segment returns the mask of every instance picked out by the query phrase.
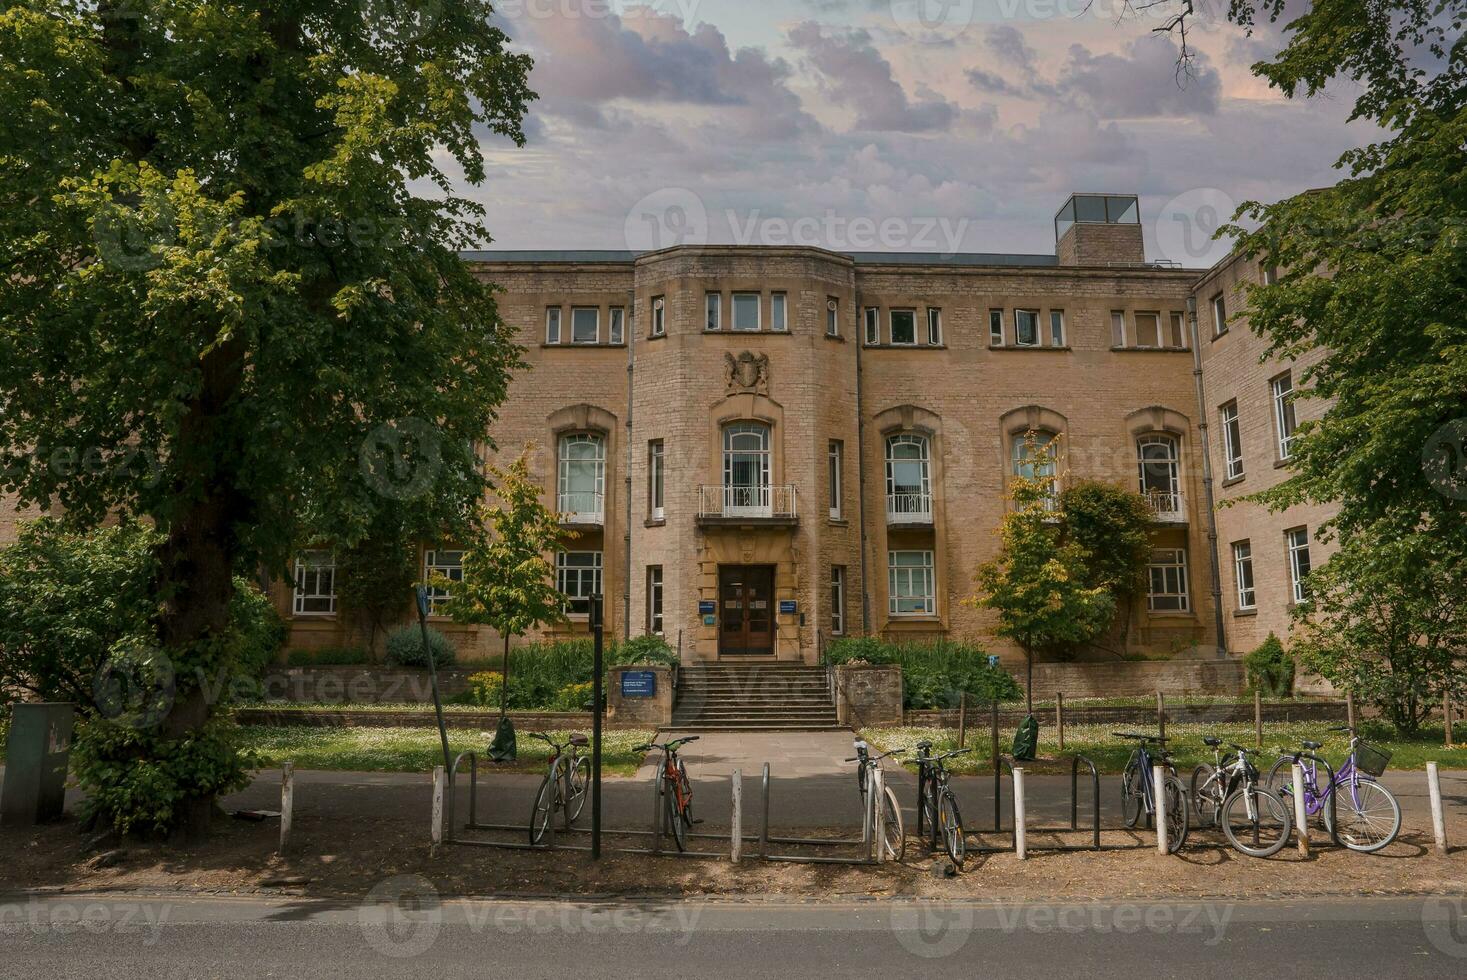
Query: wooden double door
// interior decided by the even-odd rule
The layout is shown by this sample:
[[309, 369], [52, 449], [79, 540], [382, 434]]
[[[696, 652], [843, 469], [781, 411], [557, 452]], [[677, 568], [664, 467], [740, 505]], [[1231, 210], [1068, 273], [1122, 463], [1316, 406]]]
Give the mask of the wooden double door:
[[764, 565], [736, 565], [719, 567], [719, 656], [774, 656], [775, 631], [774, 567]]

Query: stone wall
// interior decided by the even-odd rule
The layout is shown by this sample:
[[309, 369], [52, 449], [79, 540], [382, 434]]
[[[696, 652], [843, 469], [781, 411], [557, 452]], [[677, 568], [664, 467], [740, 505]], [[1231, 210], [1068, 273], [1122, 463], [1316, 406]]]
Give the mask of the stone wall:
[[840, 723], [859, 728], [901, 725], [903, 717], [903, 684], [901, 667], [897, 665], [842, 664], [835, 667], [835, 675], [837, 718]]
[[[309, 710], [264, 708], [240, 708], [235, 716], [241, 724], [280, 727], [294, 726], [315, 727], [436, 727], [436, 714], [431, 711], [354, 709], [342, 710]], [[509, 716], [520, 733], [536, 730], [574, 730], [589, 734], [593, 723], [590, 712], [510, 712]], [[497, 710], [486, 709], [477, 712], [458, 710], [445, 711], [448, 728], [494, 731], [499, 718]], [[606, 719], [605, 724], [608, 728], [646, 729], [654, 726], [630, 721]]]
[[[1130, 661], [1110, 663], [1039, 663], [1034, 666], [1034, 695], [1036, 699], [1048, 699], [1061, 692], [1068, 698], [1148, 696], [1160, 691], [1167, 696], [1234, 696], [1242, 693], [1246, 685], [1242, 661], [1237, 660], [1175, 660], [1171, 661]], [[1022, 687], [1023, 675], [1019, 670], [1018, 678]]]
[[[427, 670], [406, 670], [353, 667], [298, 667], [271, 669], [264, 678], [265, 697], [268, 701], [368, 704], [391, 703], [431, 703], [433, 694]], [[437, 672], [441, 697], [447, 700], [468, 690], [468, 679], [478, 669], [442, 669]]]
[[[673, 706], [673, 681], [671, 667], [642, 665], [634, 666], [613, 667], [609, 672], [607, 693], [607, 719], [628, 727], [640, 725], [662, 727], [671, 723]], [[627, 697], [622, 694], [622, 678], [627, 672], [648, 672], [654, 676], [655, 694], [650, 697]]]

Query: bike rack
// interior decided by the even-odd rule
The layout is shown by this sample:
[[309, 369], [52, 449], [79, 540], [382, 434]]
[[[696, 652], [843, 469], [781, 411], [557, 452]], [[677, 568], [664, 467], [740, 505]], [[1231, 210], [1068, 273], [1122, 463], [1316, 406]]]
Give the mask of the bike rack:
[[[1039, 834], [1054, 834], [1086, 830], [1091, 838], [1088, 843], [1080, 844], [1059, 842], [1051, 844], [1041, 844], [1026, 838], [1026, 851], [1096, 851], [1137, 849], [1149, 846], [1144, 840], [1133, 844], [1102, 844], [1101, 839], [1102, 827], [1101, 822], [1100, 781], [1097, 767], [1093, 760], [1079, 753], [1069, 755], [1071, 796], [1069, 826], [1026, 826], [1026, 835]], [[1007, 755], [999, 755], [994, 773], [994, 821], [991, 833], [1001, 833], [1003, 809], [1002, 802], [1003, 769], [1007, 768], [1012, 783], [1014, 763]], [[1089, 828], [1081, 828], [1079, 818], [1079, 786], [1081, 765], [1088, 769], [1091, 792], [1091, 807]], [[1016, 850], [1017, 828], [1011, 829], [1009, 847], [977, 844], [968, 849], [988, 853]], [[1063, 756], [1050, 760], [1027, 760], [1038, 763], [1063, 762]], [[1133, 828], [1118, 828], [1129, 832]]]

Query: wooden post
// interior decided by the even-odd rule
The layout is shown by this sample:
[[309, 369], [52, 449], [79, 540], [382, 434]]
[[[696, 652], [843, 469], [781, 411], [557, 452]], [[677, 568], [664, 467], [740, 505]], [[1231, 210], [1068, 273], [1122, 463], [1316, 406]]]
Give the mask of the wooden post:
[[1155, 804], [1155, 817], [1158, 853], [1163, 856], [1167, 855], [1170, 851], [1168, 838], [1167, 817], [1167, 803], [1165, 789], [1165, 769], [1159, 765], [1154, 765], [1152, 775], [1152, 787]]
[[1064, 728], [1064, 713], [1063, 692], [1056, 692], [1056, 722], [1058, 741], [1058, 750], [1063, 752], [1065, 747]]
[[446, 769], [442, 766], [435, 766], [433, 773], [433, 787], [431, 840], [435, 846], [441, 844], [443, 839], [443, 814], [444, 796], [446, 781]]
[[965, 747], [966, 726], [966, 710], [967, 692], [963, 690], [960, 694], [959, 721], [958, 726], [959, 730], [957, 746], [960, 749]]
[[884, 792], [884, 781], [882, 769], [877, 766], [872, 769], [869, 787], [872, 810], [872, 827], [878, 863], [886, 862], [888, 857], [885, 839], [885, 817], [883, 804]]
[[1450, 749], [1454, 748], [1453, 720], [1453, 707], [1450, 692], [1444, 692], [1443, 699], [1444, 732], [1445, 742], [1445, 748]]
[[1026, 834], [1024, 772], [1023, 767], [1017, 766], [1012, 769], [1013, 776], [1014, 814], [1014, 836], [1016, 858], [1021, 861], [1026, 859]]
[[1304, 771], [1302, 765], [1295, 763], [1292, 768], [1293, 801], [1298, 850], [1301, 856], [1308, 857], [1310, 852], [1309, 839], [1308, 816], [1304, 795]]
[[1156, 692], [1156, 703], [1158, 736], [1165, 739], [1165, 707], [1163, 693], [1158, 689]]
[[730, 849], [731, 862], [736, 864], [740, 862], [742, 839], [741, 818], [742, 814], [741, 801], [742, 775], [740, 770], [735, 769], [732, 774], [731, 851]]
[[1346, 691], [1347, 725], [1353, 730], [1356, 725], [1355, 705], [1352, 692]]
[[278, 853], [284, 854], [288, 847], [292, 829], [293, 815], [293, 762], [285, 762], [282, 766], [281, 809], [280, 835]]
[[1442, 798], [1440, 786], [1438, 764], [1434, 762], [1428, 762], [1426, 767], [1432, 818], [1434, 841], [1437, 852], [1445, 856], [1448, 848], [1445, 827]]
[[1255, 737], [1255, 747], [1261, 749], [1263, 745], [1263, 726], [1262, 715], [1261, 692], [1255, 688], [1254, 695]]

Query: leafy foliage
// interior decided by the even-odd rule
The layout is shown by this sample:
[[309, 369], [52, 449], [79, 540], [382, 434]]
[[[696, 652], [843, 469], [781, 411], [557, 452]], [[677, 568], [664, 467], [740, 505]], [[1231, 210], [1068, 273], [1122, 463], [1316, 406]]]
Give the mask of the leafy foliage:
[[662, 637], [654, 634], [643, 634], [612, 646], [606, 653], [607, 666], [656, 665], [675, 667], [679, 662], [676, 652]]
[[[429, 665], [427, 653], [424, 648], [422, 637], [422, 628], [416, 624], [399, 626], [388, 633], [386, 644], [388, 662], [394, 666], [426, 669]], [[428, 643], [431, 648], [435, 665], [439, 667], [451, 666], [456, 662], [457, 652], [452, 643], [438, 630], [428, 627], [427, 631]]]
[[338, 600], [345, 611], [362, 616], [368, 623], [367, 651], [375, 650], [376, 636], [408, 606], [417, 577], [415, 544], [402, 523], [391, 515], [377, 520], [366, 538], [336, 551], [336, 589]]
[[1070, 483], [1060, 494], [1063, 539], [1079, 545], [1086, 552], [1085, 581], [1089, 586], [1106, 588], [1119, 604], [1134, 598], [1144, 587], [1151, 546], [1152, 515], [1143, 497], [1133, 490], [1113, 484], [1094, 480], [1078, 480]]
[[552, 710], [563, 711], [582, 711], [589, 710], [593, 701], [593, 683], [588, 681], [569, 684], [558, 690], [551, 704]]
[[287, 655], [288, 666], [297, 667], [347, 665], [363, 665], [370, 662], [370, 656], [367, 650], [361, 647], [325, 647], [313, 649], [291, 649]]
[[1271, 631], [1265, 641], [1244, 657], [1244, 666], [1250, 687], [1271, 698], [1283, 698], [1292, 696], [1296, 669], [1294, 659], [1286, 650], [1276, 634]]
[[1010, 673], [1000, 666], [989, 666], [986, 651], [968, 644], [944, 640], [933, 643], [895, 643], [875, 637], [847, 637], [834, 640], [825, 648], [824, 660], [831, 664], [862, 662], [877, 664], [898, 664], [902, 667], [904, 708], [956, 708], [964, 691], [979, 704], [1016, 700], [1023, 694]]

